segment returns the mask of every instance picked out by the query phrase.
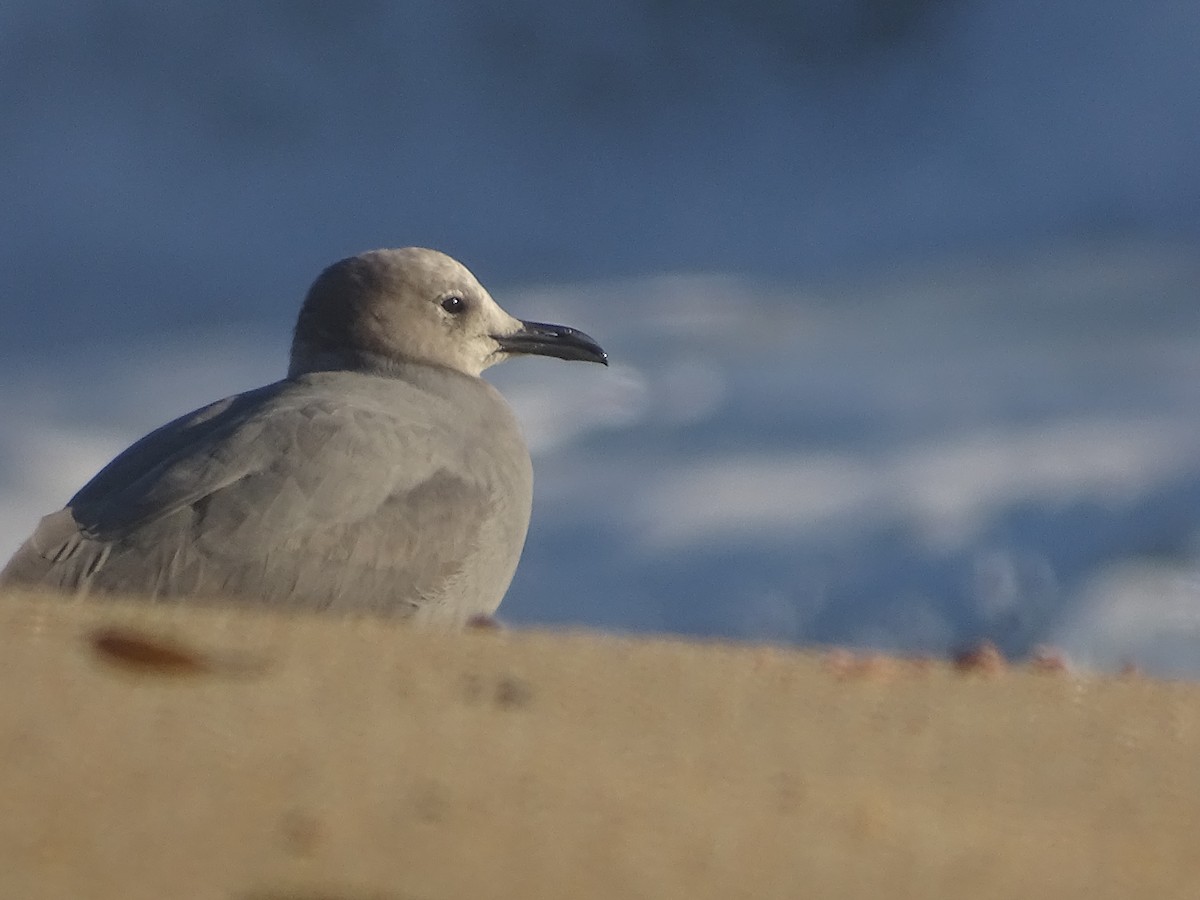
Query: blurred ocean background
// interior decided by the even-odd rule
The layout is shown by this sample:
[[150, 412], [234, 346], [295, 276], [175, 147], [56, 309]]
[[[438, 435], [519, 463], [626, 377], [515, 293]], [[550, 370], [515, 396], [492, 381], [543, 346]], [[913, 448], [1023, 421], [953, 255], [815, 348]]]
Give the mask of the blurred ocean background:
[[489, 373], [519, 410], [536, 459], [536, 508], [523, 562], [500, 614], [510, 622], [940, 653], [985, 638], [1018, 655], [1050, 642], [1084, 665], [1200, 675], [1200, 5], [1191, 0], [1031, 2], [1027, 0], [607, 0], [475, 3], [12, 0], [0, 9], [0, 557], [128, 442], [188, 408], [281, 377], [293, 317], [308, 283], [327, 262], [370, 247], [426, 244], [461, 258], [512, 314], [582, 327], [610, 350], [612, 368], [519, 360]]

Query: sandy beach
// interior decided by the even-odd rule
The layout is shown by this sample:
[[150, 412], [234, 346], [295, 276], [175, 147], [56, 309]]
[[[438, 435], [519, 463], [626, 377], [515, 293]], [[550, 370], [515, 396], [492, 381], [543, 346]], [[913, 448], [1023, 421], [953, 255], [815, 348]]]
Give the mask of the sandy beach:
[[7, 595], [0, 602], [0, 896], [18, 898], [204, 898], [338, 900], [497, 898], [1107, 898], [1200, 896], [1200, 685], [1140, 677], [873, 658], [761, 645], [702, 644], [586, 633], [424, 632], [387, 622]]

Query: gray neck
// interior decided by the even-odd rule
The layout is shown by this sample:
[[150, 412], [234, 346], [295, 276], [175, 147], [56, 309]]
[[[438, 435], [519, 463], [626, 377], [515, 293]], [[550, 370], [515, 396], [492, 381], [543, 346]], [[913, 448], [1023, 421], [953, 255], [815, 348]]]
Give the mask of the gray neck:
[[431, 378], [442, 379], [447, 375], [453, 376], [453, 380], [463, 379], [475, 382], [483, 382], [478, 378], [443, 366], [387, 356], [369, 351], [348, 349], [311, 351], [302, 346], [293, 346], [287, 378], [295, 379], [307, 374], [319, 372], [352, 372], [422, 384]]
[[327, 371], [348, 371], [379, 375], [385, 377], [400, 377], [415, 364], [368, 351], [346, 349], [313, 351], [303, 346], [293, 346], [290, 358], [288, 377], [295, 378], [308, 373]]

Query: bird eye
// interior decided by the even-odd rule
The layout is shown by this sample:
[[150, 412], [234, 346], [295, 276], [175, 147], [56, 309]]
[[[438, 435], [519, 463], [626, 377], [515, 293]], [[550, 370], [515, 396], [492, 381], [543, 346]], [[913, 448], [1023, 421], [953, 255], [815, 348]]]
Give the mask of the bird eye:
[[449, 296], [442, 300], [441, 305], [446, 312], [456, 315], [465, 311], [467, 304], [460, 296]]

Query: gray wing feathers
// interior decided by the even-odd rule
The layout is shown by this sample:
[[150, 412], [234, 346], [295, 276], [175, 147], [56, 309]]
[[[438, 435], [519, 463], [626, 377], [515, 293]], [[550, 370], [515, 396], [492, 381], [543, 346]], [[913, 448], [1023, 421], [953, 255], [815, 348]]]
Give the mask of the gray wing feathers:
[[447, 601], [471, 556], [480, 552], [481, 530], [494, 497], [488, 481], [459, 476], [453, 452], [435, 442], [432, 429], [370, 405], [360, 407], [309, 397], [290, 398], [282, 383], [220, 402], [160, 428], [129, 448], [74, 497], [68, 508], [47, 516], [0, 575], [0, 583], [37, 584], [72, 591], [126, 592], [153, 595], [253, 595], [257, 603], [320, 608], [343, 604], [357, 609], [390, 608], [402, 613]]
[[33, 534], [20, 548], [0, 573], [0, 584], [39, 586], [73, 591], [77, 588], [81, 579], [89, 577], [102, 566], [108, 555], [108, 544], [88, 539], [80, 529], [70, 509], [63, 509], [42, 518]]
[[[116, 539], [152, 519], [168, 515], [192, 498], [219, 486], [212, 484], [197, 485], [155, 510], [154, 501], [165, 499], [164, 484], [180, 483], [179, 470], [186, 468], [186, 462], [238, 418], [235, 407], [246, 408], [268, 389], [264, 389], [218, 402], [166, 424], [137, 441], [106, 466], [68, 502], [67, 507], [42, 518], [32, 534], [0, 573], [0, 583], [50, 587], [71, 591], [85, 589], [107, 562]], [[137, 590], [116, 585], [113, 590]]]

